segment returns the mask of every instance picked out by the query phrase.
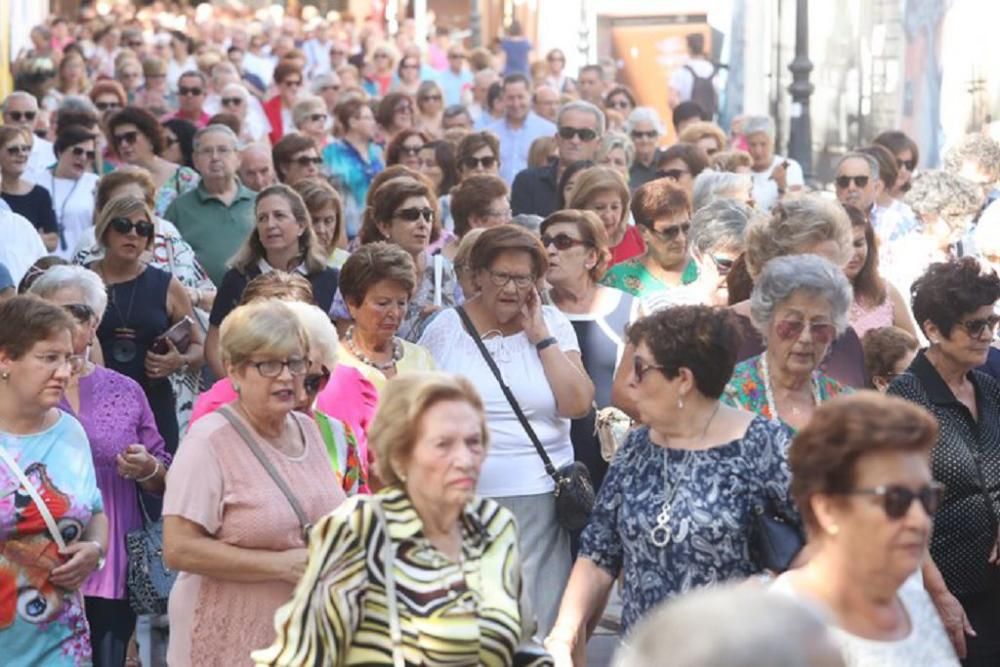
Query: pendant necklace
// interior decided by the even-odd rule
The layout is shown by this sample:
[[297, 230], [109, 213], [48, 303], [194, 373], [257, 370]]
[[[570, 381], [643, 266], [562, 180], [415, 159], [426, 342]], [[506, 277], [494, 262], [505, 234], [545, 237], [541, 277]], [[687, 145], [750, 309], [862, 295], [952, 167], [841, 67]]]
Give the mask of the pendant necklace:
[[[118, 301], [118, 292], [115, 288], [121, 284], [108, 285], [109, 300], [122, 325], [114, 329], [114, 339], [111, 350], [111, 355], [114, 361], [123, 364], [131, 363], [139, 353], [136, 341], [137, 331], [129, 325], [138, 283], [138, 275], [132, 281], [132, 287], [126, 312], [123, 316]], [[104, 278], [104, 271], [97, 272]]]

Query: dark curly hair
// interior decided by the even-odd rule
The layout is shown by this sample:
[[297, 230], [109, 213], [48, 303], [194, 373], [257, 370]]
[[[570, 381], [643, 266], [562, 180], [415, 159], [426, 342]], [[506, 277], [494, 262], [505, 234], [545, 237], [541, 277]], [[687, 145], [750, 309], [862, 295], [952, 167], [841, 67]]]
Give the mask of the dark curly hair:
[[710, 159], [705, 150], [694, 144], [682, 143], [676, 143], [660, 153], [656, 161], [657, 169], [668, 162], [677, 159], [683, 162], [691, 173], [691, 177], [695, 178], [704, 170], [709, 166]]
[[790, 491], [807, 528], [814, 531], [819, 527], [810, 502], [811, 497], [818, 494], [843, 494], [853, 489], [858, 466], [869, 454], [891, 452], [927, 454], [938, 439], [938, 421], [923, 408], [902, 398], [887, 396], [866, 389], [848, 396], [840, 396], [819, 405], [810, 421], [795, 437], [789, 451], [791, 478]]
[[945, 337], [950, 338], [953, 327], [963, 318], [981, 307], [994, 304], [1000, 297], [1000, 279], [994, 271], [984, 273], [978, 261], [971, 256], [955, 260], [931, 264], [922, 276], [915, 281], [911, 288], [911, 304], [915, 319], [926, 335], [925, 322], [932, 321]]
[[672, 379], [677, 376], [680, 368], [688, 368], [694, 377], [697, 390], [706, 397], [716, 399], [721, 395], [732, 374], [741, 342], [740, 328], [731, 310], [699, 305], [688, 305], [664, 309], [639, 320], [627, 329], [628, 342], [636, 347], [645, 342], [666, 377]]
[[133, 106], [127, 106], [113, 115], [108, 121], [107, 134], [113, 150], [117, 149], [114, 140], [115, 130], [122, 125], [133, 124], [145, 136], [150, 143], [154, 154], [158, 156], [162, 154], [164, 147], [164, 142], [160, 123], [154, 115], [145, 109]]

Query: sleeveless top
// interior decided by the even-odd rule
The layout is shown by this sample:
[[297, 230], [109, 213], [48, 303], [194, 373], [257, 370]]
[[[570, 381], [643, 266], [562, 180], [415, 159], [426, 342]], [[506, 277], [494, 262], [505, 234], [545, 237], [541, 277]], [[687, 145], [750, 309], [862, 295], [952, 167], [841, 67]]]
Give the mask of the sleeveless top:
[[882, 304], [869, 308], [854, 300], [850, 306], [849, 317], [851, 325], [859, 338], [863, 338], [867, 331], [894, 325], [894, 307], [891, 299], [886, 297]]

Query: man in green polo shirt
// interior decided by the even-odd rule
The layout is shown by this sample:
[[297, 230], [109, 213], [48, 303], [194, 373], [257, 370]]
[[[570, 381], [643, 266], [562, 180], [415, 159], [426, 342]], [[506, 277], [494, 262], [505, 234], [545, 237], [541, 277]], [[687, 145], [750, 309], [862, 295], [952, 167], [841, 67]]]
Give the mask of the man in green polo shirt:
[[193, 141], [193, 159], [195, 167], [201, 175], [201, 181], [196, 188], [181, 195], [171, 203], [164, 217], [175, 224], [183, 237], [192, 247], [212, 281], [219, 286], [227, 269], [226, 263], [235, 254], [254, 227], [254, 205], [256, 193], [240, 183], [236, 176], [239, 160], [237, 149], [238, 139], [231, 129], [222, 125], [211, 125], [197, 131]]

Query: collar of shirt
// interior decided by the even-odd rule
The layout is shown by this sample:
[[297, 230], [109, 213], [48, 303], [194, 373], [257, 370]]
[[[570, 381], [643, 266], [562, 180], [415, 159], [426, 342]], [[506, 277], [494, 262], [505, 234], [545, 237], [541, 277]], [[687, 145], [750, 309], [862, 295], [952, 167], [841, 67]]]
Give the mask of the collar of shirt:
[[[258, 260], [257, 266], [261, 275], [269, 273], [277, 269], [269, 264], [264, 257]], [[309, 276], [307, 269], [304, 263], [301, 263], [292, 271], [298, 273], [304, 277], [308, 278]]]
[[[955, 396], [950, 388], [933, 365], [927, 358], [924, 350], [920, 350], [907, 370], [908, 373], [916, 377], [921, 383], [930, 401], [938, 405], [959, 405], [964, 406]], [[974, 371], [970, 371], [966, 376], [974, 386], [977, 400], [981, 393], [978, 380]]]
[[[405, 491], [397, 486], [392, 486], [379, 493], [385, 512], [388, 531], [390, 538], [397, 543], [408, 541], [419, 543], [430, 543], [423, 531], [423, 522]], [[463, 539], [467, 547], [481, 548], [486, 536], [485, 528], [474, 511], [474, 503], [468, 503], [464, 508], [460, 516]]]
[[[240, 182], [238, 178], [234, 177], [237, 184], [237, 192], [229, 206], [231, 207], [243, 199], [255, 199], [256, 193], [248, 188]], [[205, 189], [203, 180], [199, 180], [199, 182], [195, 189], [196, 195], [201, 203], [211, 200], [220, 201], [219, 196], [209, 192]]]

